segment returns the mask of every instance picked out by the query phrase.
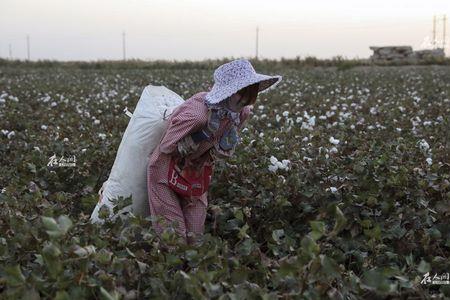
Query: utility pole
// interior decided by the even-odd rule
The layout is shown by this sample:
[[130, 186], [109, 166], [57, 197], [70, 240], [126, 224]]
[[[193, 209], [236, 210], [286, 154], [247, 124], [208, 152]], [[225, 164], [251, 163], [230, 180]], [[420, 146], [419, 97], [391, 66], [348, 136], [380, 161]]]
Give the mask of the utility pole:
[[12, 47], [10, 43], [9, 45], [9, 56], [11, 60], [12, 58]]
[[256, 30], [256, 60], [258, 60], [258, 47], [259, 45], [258, 46], [259, 40], [258, 41], [259, 36], [259, 29], [257, 25]]
[[125, 62], [126, 58], [126, 35], [124, 31], [122, 35], [123, 56], [123, 59]]
[[443, 17], [443, 43], [442, 47], [445, 51], [446, 41], [446, 29], [447, 17], [445, 14]]
[[29, 35], [27, 35], [27, 55], [29, 61], [30, 59], [30, 42]]
[[432, 41], [433, 49], [435, 49], [436, 45], [436, 17], [434, 14], [433, 19], [433, 36]]

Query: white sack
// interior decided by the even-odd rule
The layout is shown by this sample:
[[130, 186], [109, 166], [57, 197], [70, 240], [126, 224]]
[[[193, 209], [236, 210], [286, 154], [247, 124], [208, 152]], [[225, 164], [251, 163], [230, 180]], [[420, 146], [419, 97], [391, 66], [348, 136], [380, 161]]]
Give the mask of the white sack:
[[176, 93], [163, 86], [159, 86], [147, 85], [143, 91], [123, 136], [112, 168], [108, 180], [104, 183], [102, 188], [101, 199], [97, 204], [91, 216], [91, 222], [104, 222], [98, 217], [99, 210], [102, 205], [106, 205], [110, 212], [110, 217], [114, 218], [112, 209], [114, 204], [109, 199], [114, 199], [120, 196], [127, 197], [132, 196], [132, 205], [122, 209], [119, 213], [127, 212], [131, 212], [136, 215], [148, 216], [150, 212], [148, 201], [147, 184], [147, 173], [148, 157], [160, 142], [165, 131], [168, 125], [167, 118], [178, 105], [185, 101]]

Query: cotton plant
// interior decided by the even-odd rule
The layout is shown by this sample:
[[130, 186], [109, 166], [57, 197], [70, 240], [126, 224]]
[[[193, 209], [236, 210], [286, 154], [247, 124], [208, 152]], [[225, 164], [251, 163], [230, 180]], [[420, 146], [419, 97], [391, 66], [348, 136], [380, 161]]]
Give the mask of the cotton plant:
[[426, 158], [426, 163], [431, 166], [433, 162], [432, 157], [432, 151], [428, 143], [425, 139], [423, 139], [417, 142], [419, 148]]
[[340, 140], [333, 138], [335, 137], [330, 137], [329, 140], [329, 142], [333, 144], [334, 145], [338, 145], [340, 142]]
[[272, 156], [271, 155], [270, 160], [271, 165], [269, 165], [268, 170], [271, 172], [275, 173], [278, 169], [285, 170], [289, 170], [290, 166], [290, 161], [286, 159], [285, 159], [280, 162], [276, 157]]

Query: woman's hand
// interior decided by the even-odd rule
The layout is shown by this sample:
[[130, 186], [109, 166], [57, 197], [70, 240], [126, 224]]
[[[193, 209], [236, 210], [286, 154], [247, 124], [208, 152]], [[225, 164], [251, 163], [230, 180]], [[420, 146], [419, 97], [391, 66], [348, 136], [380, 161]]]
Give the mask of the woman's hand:
[[185, 157], [190, 154], [191, 154], [197, 150], [199, 146], [199, 145], [194, 142], [191, 136], [192, 135], [187, 135], [187, 136], [181, 139], [177, 144], [177, 148], [178, 152], [181, 157]]

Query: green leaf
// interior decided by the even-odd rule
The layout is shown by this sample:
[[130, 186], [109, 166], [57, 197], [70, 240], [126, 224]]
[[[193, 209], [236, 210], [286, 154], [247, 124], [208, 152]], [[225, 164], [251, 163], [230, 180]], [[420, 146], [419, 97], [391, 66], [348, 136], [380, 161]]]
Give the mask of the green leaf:
[[5, 276], [7, 281], [10, 286], [18, 286], [22, 285], [25, 281], [25, 277], [22, 273], [20, 266], [21, 265], [17, 265], [5, 267], [5, 272], [6, 276]]
[[431, 269], [431, 267], [429, 263], [424, 260], [421, 260], [421, 261], [418, 266], [417, 269], [420, 273], [424, 274], [430, 271]]
[[274, 241], [278, 244], [282, 243], [281, 242], [282, 237], [283, 238], [285, 234], [283, 229], [277, 229], [272, 232], [272, 237]]
[[335, 206], [335, 215], [336, 221], [333, 230], [330, 234], [330, 236], [335, 236], [344, 229], [347, 223], [347, 219], [344, 215], [343, 213], [338, 206]]
[[66, 234], [70, 228], [71, 228], [73, 224], [69, 217], [66, 216], [66, 215], [62, 215], [58, 217], [58, 222], [59, 228], [62, 233], [62, 234]]
[[118, 300], [120, 299], [118, 295], [115, 293], [111, 294], [102, 287], [100, 287], [100, 291], [102, 299], [109, 300]]
[[57, 222], [53, 218], [49, 217], [42, 216], [41, 219], [43, 223], [45, 228], [51, 231], [58, 231], [59, 229]]
[[395, 291], [397, 287], [397, 282], [393, 283], [389, 280], [388, 275], [383, 274], [382, 270], [376, 268], [371, 270], [366, 271], [363, 275], [361, 287], [365, 289], [377, 292], [383, 294], [387, 294]]
[[325, 223], [321, 221], [310, 221], [310, 225], [312, 229], [311, 234], [311, 236], [313, 239], [315, 241], [321, 238], [325, 232]]
[[248, 228], [249, 230], [249, 225], [246, 223], [239, 231], [238, 235], [239, 239], [249, 238], [249, 235], [247, 233]]
[[341, 278], [341, 270], [335, 260], [329, 257], [324, 255], [320, 255], [321, 264], [326, 277], [330, 280], [336, 278]]

